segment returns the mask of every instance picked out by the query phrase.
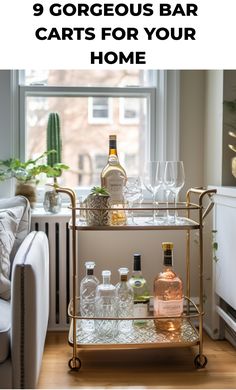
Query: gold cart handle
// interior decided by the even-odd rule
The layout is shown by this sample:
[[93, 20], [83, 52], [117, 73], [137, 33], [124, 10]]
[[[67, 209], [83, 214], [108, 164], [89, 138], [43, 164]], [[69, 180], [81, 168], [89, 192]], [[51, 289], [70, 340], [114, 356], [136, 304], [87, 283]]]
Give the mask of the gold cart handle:
[[215, 189], [208, 189], [202, 188], [198, 187], [200, 188], [191, 188], [187, 191], [186, 198], [186, 202], [188, 206], [190, 204], [191, 196], [192, 195], [194, 194], [199, 195], [199, 200], [198, 198], [199, 205], [202, 209], [203, 201], [204, 197], [207, 195], [209, 199], [209, 203], [204, 212], [202, 215], [202, 222], [214, 207], [213, 195], [216, 194], [217, 190]]

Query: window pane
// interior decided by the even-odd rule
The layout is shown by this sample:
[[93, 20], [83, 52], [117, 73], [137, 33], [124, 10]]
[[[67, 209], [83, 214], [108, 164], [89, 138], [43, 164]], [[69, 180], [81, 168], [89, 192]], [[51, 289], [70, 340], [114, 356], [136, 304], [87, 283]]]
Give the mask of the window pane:
[[109, 116], [108, 98], [104, 97], [95, 97], [92, 99], [93, 111], [93, 117], [96, 118], [108, 118]]
[[138, 123], [139, 119], [140, 111], [140, 103], [139, 99], [135, 98], [121, 98], [120, 101], [120, 119], [121, 123], [130, 124]]
[[89, 97], [88, 100], [88, 122], [91, 124], [103, 124], [112, 123], [112, 108], [111, 99], [107, 97]]
[[147, 79], [144, 71], [140, 70], [131, 69], [129, 70], [116, 70], [115, 72], [111, 70], [50, 70], [25, 70], [25, 84], [29, 85], [33, 83], [53, 86], [118, 86], [123, 87], [128, 85], [131, 86], [142, 86], [147, 85]]
[[101, 109], [95, 108], [97, 109], [93, 109], [93, 117], [96, 118], [108, 118], [108, 110], [106, 109]]
[[61, 120], [62, 150], [62, 161], [70, 166], [70, 171], [63, 174], [63, 184], [73, 187], [78, 186], [91, 186], [100, 184], [100, 173], [107, 160], [108, 150], [108, 142], [109, 134], [116, 133], [118, 138], [118, 152], [120, 161], [126, 170], [128, 175], [132, 175], [139, 174], [144, 160], [144, 154], [146, 149], [147, 129], [147, 98], [134, 98], [137, 100], [139, 109], [138, 121], [133, 124], [122, 124], [120, 121], [120, 98], [109, 98], [113, 113], [112, 117], [113, 119], [112, 123], [90, 123], [88, 119], [89, 98], [85, 97], [27, 97], [27, 137], [26, 158], [32, 158], [37, 156], [46, 150], [46, 131], [48, 116], [50, 112], [58, 112]]

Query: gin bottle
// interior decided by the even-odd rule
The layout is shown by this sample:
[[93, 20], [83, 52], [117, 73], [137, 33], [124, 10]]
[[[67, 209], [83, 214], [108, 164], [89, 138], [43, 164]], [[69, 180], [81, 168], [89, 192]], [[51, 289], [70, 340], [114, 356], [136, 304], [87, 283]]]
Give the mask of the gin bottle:
[[124, 210], [121, 209], [124, 203], [123, 192], [127, 179], [126, 173], [124, 169], [121, 165], [119, 161], [117, 150], [117, 140], [116, 135], [109, 135], [109, 150], [108, 161], [101, 173], [101, 185], [107, 189], [110, 195], [110, 203], [112, 208], [117, 209], [111, 212], [112, 225], [122, 225], [126, 223], [126, 216]]
[[[149, 291], [147, 285], [146, 279], [143, 277], [141, 269], [141, 255], [139, 254], [134, 254], [134, 266], [132, 275], [130, 279], [129, 280], [129, 285], [132, 287], [134, 295], [134, 309], [133, 313], [134, 317], [138, 318], [141, 317], [146, 317], [148, 314], [148, 308], [150, 296]], [[139, 325], [145, 324], [146, 323], [145, 319], [140, 320], [136, 320], [135, 319], [134, 324]]]
[[171, 318], [163, 319], [159, 318], [155, 320], [157, 328], [168, 331], [174, 331], [178, 330], [181, 324], [181, 318], [177, 318], [182, 315], [183, 311], [183, 287], [181, 279], [176, 275], [172, 268], [173, 264], [173, 242], [163, 242], [162, 246], [164, 257], [163, 263], [164, 267], [163, 271], [154, 279], [154, 315], [161, 317], [163, 316]]
[[113, 319], [107, 320], [106, 317], [117, 317], [117, 308], [116, 289], [114, 285], [110, 283], [111, 273], [109, 270], [103, 270], [102, 273], [102, 280], [103, 278], [102, 284], [99, 284], [96, 289], [95, 312], [95, 316], [104, 318], [105, 319], [95, 320], [95, 329], [98, 337], [101, 341], [109, 339], [110, 340], [114, 339], [118, 332], [117, 327], [117, 320]]
[[[134, 302], [133, 304], [134, 296], [133, 290], [132, 288], [129, 284], [127, 280], [129, 271], [128, 268], [121, 268], [117, 271], [119, 271], [120, 277], [120, 282], [116, 285], [117, 305], [118, 316], [119, 318], [126, 317], [131, 317], [133, 316], [133, 312]], [[127, 333], [131, 331], [132, 329], [132, 320], [120, 320], [118, 324], [118, 330], [123, 333]]]
[[[80, 312], [81, 316], [90, 317], [94, 317], [95, 313], [95, 301], [96, 289], [100, 281], [94, 276], [94, 272], [95, 262], [91, 261], [85, 262], [86, 271], [86, 275], [82, 280], [80, 286]], [[81, 320], [81, 324], [83, 331], [88, 332], [94, 332], [94, 320], [86, 320]]]

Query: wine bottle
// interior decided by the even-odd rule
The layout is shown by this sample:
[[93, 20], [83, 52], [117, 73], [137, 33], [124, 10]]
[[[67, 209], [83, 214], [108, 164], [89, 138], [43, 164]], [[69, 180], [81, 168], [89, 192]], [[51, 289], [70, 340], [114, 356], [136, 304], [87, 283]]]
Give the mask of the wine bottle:
[[[130, 279], [129, 278], [129, 283], [133, 290], [134, 296], [134, 308], [133, 315], [137, 318], [142, 317], [146, 317], [148, 314], [148, 307], [150, 296], [146, 280], [142, 275], [141, 266], [141, 254], [134, 254], [134, 263], [132, 275]], [[139, 320], [134, 320], [134, 324], [139, 325], [147, 323], [145, 319]]]
[[120, 225], [125, 224], [126, 220], [125, 212], [121, 209], [124, 203], [124, 199], [123, 194], [124, 187], [127, 180], [127, 176], [125, 170], [121, 165], [119, 161], [117, 150], [117, 142], [116, 135], [109, 135], [109, 152], [108, 161], [101, 173], [101, 186], [106, 188], [110, 195], [110, 201], [111, 207], [118, 210], [112, 211], [111, 218], [112, 224], [116, 225]]
[[162, 272], [158, 274], [154, 281], [154, 315], [159, 317], [163, 316], [171, 318], [163, 319], [159, 318], [155, 320], [156, 327], [163, 330], [170, 331], [174, 331], [178, 330], [181, 325], [181, 318], [175, 318], [181, 316], [183, 312], [183, 285], [182, 281], [175, 273], [172, 268], [173, 264], [173, 242], [162, 242], [162, 247], [164, 256], [163, 265], [164, 263], [164, 268]]

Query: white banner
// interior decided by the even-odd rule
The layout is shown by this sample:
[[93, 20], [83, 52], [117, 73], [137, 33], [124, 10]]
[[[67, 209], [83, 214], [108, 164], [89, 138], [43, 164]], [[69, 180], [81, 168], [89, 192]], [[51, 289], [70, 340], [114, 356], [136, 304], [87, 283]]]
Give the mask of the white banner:
[[13, 68], [56, 69], [82, 69], [105, 68], [119, 69], [131, 66], [135, 68], [166, 69], [232, 69], [236, 68], [235, 41], [235, 32], [236, 0], [182, 0], [178, 2], [171, 0], [159, 1], [95, 0], [70, 1], [34, 0], [0, 0], [0, 45], [1, 49], [0, 64], [1, 69]]

